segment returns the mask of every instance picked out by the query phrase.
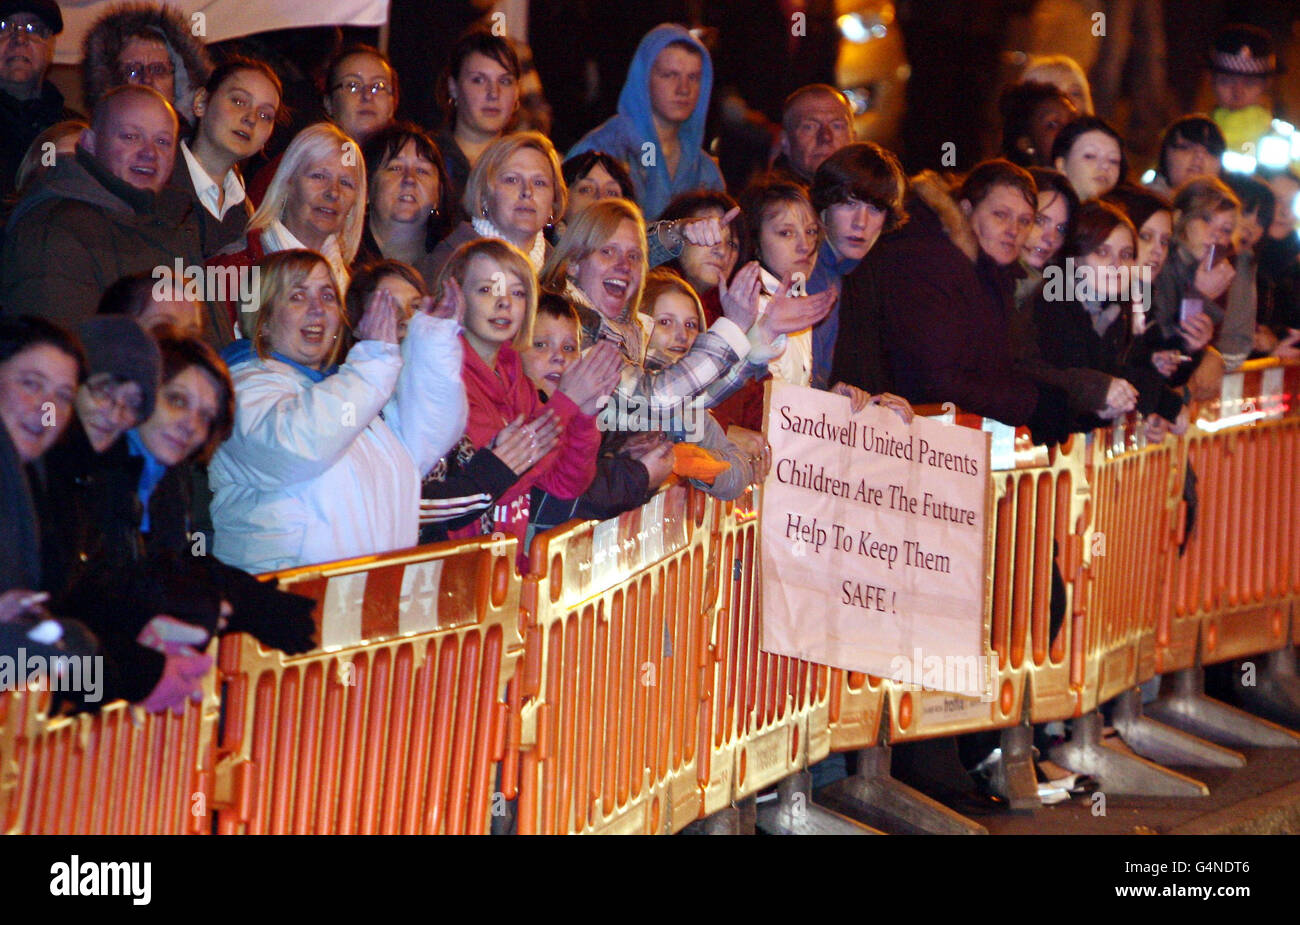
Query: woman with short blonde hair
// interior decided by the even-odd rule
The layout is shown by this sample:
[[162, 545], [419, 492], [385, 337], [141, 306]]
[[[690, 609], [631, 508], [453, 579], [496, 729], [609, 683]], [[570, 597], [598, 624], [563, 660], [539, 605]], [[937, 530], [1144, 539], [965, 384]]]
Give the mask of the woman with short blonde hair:
[[462, 204], [469, 219], [461, 223], [434, 251], [430, 260], [433, 274], [439, 272], [454, 251], [475, 238], [499, 239], [514, 245], [528, 257], [535, 273], [543, 269], [551, 250], [544, 233], [545, 228], [560, 218], [567, 204], [567, 191], [558, 155], [550, 141], [538, 132], [521, 132], [504, 136], [485, 148], [469, 175]]

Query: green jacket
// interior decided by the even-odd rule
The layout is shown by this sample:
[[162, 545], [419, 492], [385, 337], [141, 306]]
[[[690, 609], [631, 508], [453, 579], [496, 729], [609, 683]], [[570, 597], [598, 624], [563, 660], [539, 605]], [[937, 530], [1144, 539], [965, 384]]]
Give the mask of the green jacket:
[[34, 314], [71, 328], [95, 314], [103, 291], [121, 277], [140, 272], [152, 273], [155, 267], [172, 267], [179, 256], [187, 265], [203, 266], [197, 202], [175, 189], [166, 188], [160, 193], [137, 189], [109, 173], [97, 159], [78, 146], [75, 159], [64, 158], [16, 207], [6, 228], [0, 263], [0, 305], [7, 314]]

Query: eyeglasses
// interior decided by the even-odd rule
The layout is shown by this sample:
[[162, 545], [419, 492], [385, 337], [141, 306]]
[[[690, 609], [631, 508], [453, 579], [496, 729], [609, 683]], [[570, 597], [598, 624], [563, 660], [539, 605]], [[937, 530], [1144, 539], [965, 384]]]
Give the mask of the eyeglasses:
[[118, 397], [116, 391], [120, 384], [111, 378], [92, 383], [87, 383], [88, 392], [97, 406], [102, 407], [121, 408], [138, 421], [142, 410], [142, 399], [137, 395], [131, 395], [125, 398]]
[[330, 92], [340, 89], [344, 89], [350, 94], [357, 94], [363, 92], [367, 95], [386, 94], [392, 95], [393, 91], [392, 85], [383, 79], [376, 80], [367, 85], [358, 80], [348, 79], [337, 84], [330, 88]]
[[174, 74], [175, 68], [171, 62], [153, 62], [146, 64], [142, 62], [123, 62], [119, 68], [119, 73], [122, 79], [129, 81], [135, 81], [147, 77], [151, 79], [160, 79]]
[[29, 39], [38, 39], [43, 41], [49, 39], [53, 33], [51, 29], [42, 22], [34, 22], [20, 23], [7, 20], [0, 20], [0, 38], [9, 38], [19, 33], [27, 35]]

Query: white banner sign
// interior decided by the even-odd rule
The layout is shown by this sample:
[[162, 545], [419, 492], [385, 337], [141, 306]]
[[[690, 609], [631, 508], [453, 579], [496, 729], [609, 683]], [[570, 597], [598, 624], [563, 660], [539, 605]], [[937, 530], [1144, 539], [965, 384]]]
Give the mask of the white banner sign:
[[917, 417], [908, 426], [895, 413], [873, 405], [853, 416], [846, 397], [772, 381], [768, 397], [767, 436], [772, 446], [772, 465], [761, 494], [763, 623], [763, 650], [969, 696], [986, 695], [986, 509], [989, 481], [989, 435], [981, 431]]
[[[388, 20], [388, 0], [311, 0], [305, 3], [294, 0], [167, 0], [166, 5], [180, 12], [191, 25], [192, 32], [208, 44], [269, 30], [326, 25], [380, 26]], [[74, 65], [80, 63], [84, 39], [96, 21], [114, 6], [113, 0], [59, 0], [65, 30], [57, 37], [54, 62], [59, 64]]]

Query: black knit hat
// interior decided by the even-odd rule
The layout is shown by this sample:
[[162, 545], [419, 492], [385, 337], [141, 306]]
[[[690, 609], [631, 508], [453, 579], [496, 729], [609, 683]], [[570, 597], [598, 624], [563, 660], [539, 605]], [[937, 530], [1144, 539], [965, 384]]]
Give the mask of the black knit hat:
[[1259, 27], [1243, 24], [1231, 24], [1221, 29], [1216, 35], [1208, 55], [1208, 67], [1215, 73], [1246, 76], [1265, 77], [1281, 73], [1270, 35]]
[[64, 26], [61, 11], [57, 3], [52, 0], [0, 0], [0, 19], [6, 19], [13, 14], [23, 12], [37, 16], [56, 35], [62, 32]]
[[81, 324], [77, 329], [88, 359], [88, 377], [107, 372], [120, 380], [137, 382], [142, 390], [141, 421], [146, 420], [152, 413], [162, 371], [161, 355], [155, 340], [131, 318], [124, 316], [99, 316]]

